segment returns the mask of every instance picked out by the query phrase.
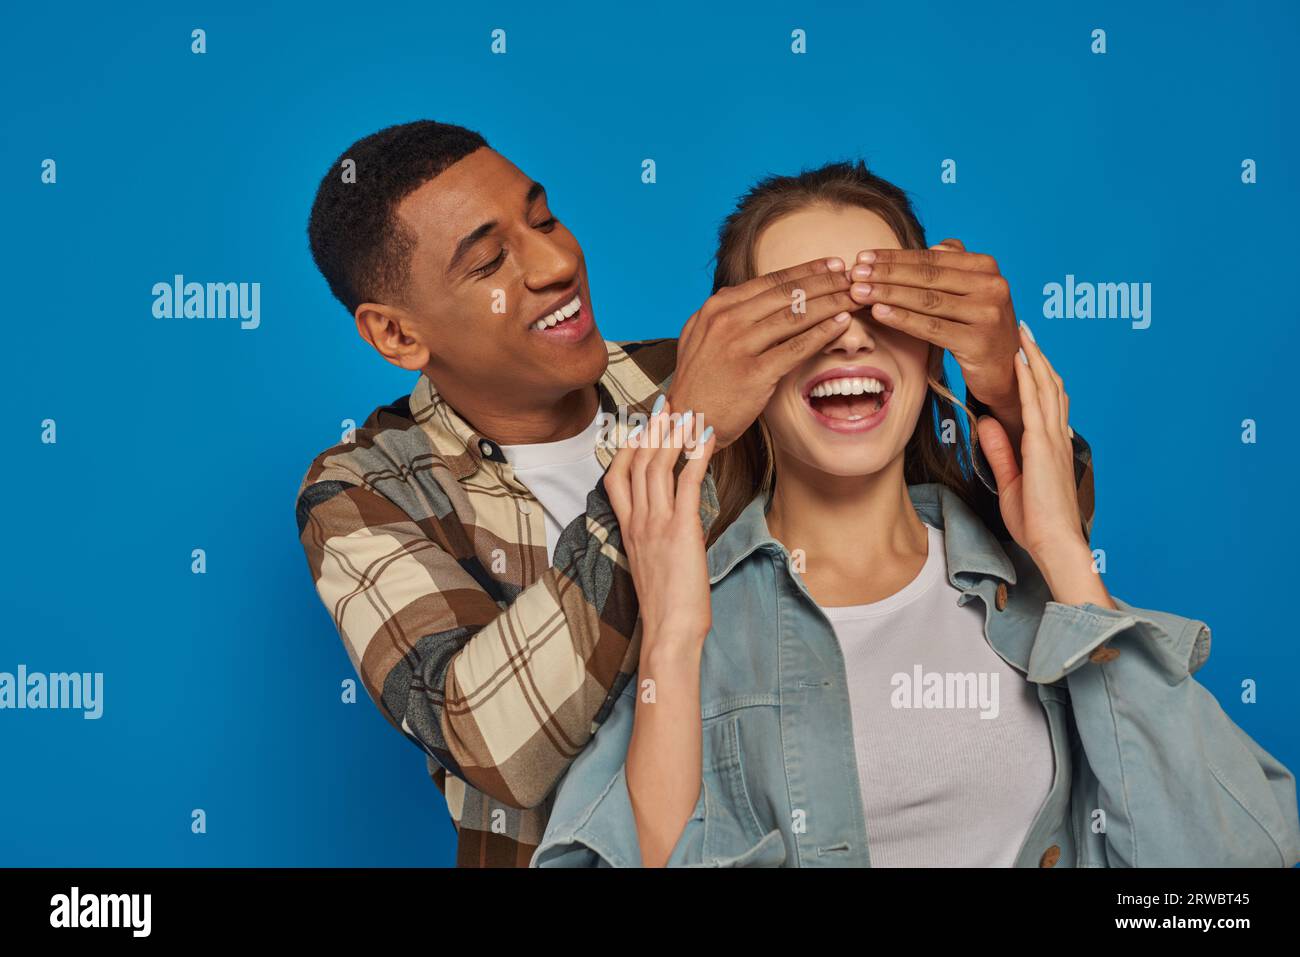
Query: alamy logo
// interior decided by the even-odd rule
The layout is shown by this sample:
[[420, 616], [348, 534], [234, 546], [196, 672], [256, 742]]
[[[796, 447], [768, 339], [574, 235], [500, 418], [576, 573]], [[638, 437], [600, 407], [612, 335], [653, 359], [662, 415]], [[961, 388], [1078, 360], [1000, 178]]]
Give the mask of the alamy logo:
[[[606, 411], [600, 412], [598, 416], [599, 423], [596, 441], [597, 446], [617, 450], [629, 436], [643, 432], [651, 416], [641, 411], [631, 411], [627, 405], [618, 405], [617, 414]], [[693, 414], [686, 434], [682, 439], [683, 455], [689, 459], [697, 458], [700, 453], [696, 452], [697, 440], [704, 432], [706, 425], [703, 413]], [[684, 413], [673, 411], [668, 417], [671, 428], [676, 429], [681, 423]], [[642, 442], [656, 447], [660, 444], [657, 434], [642, 438]]]
[[78, 887], [73, 886], [68, 894], [56, 894], [51, 899], [50, 925], [54, 928], [130, 928], [134, 937], [148, 937], [151, 932], [151, 894], [81, 894]]
[[896, 709], [980, 709], [980, 719], [995, 719], [999, 712], [999, 675], [995, 672], [968, 673], [924, 672], [921, 664], [915, 664], [911, 674], [900, 672], [891, 677], [892, 692], [890, 698], [891, 706]]
[[103, 714], [103, 673], [29, 673], [25, 665], [19, 664], [16, 673], [0, 672], [0, 709], [34, 710], [51, 709], [82, 710], [84, 719], [98, 720]]
[[182, 274], [175, 274], [172, 282], [156, 282], [152, 288], [154, 317], [158, 319], [239, 319], [241, 329], [256, 329], [260, 324], [260, 282], [186, 282]]
[[1087, 319], [1113, 319], [1130, 320], [1133, 329], [1147, 329], [1151, 323], [1151, 282], [1076, 282], [1074, 274], [1067, 274], [1064, 283], [1050, 282], [1043, 286], [1044, 301], [1043, 314], [1044, 318]]

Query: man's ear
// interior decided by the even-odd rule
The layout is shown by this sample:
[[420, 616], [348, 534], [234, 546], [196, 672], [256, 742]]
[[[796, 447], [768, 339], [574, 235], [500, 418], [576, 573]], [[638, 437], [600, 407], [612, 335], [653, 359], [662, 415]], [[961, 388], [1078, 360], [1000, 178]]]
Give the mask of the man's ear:
[[384, 359], [401, 368], [417, 372], [426, 367], [431, 359], [429, 349], [421, 343], [419, 337], [411, 334], [414, 326], [413, 318], [400, 307], [367, 302], [358, 306], [354, 316], [358, 332]]

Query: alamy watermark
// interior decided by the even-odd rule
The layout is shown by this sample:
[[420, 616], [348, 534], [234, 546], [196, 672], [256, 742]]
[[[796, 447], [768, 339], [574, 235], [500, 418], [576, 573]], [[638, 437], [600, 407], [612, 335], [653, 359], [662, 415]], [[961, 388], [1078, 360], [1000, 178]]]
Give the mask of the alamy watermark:
[[86, 720], [98, 720], [103, 714], [103, 673], [53, 673], [29, 672], [24, 664], [18, 664], [16, 673], [0, 672], [0, 710], [46, 710], [50, 709], [81, 710]]
[[[658, 434], [645, 434], [651, 415], [638, 410], [631, 410], [625, 405], [618, 405], [616, 414], [603, 410], [598, 417], [599, 424], [596, 442], [599, 447], [618, 449], [625, 445], [630, 434], [641, 434], [640, 442], [645, 447], [659, 447], [660, 441]], [[692, 413], [691, 419], [684, 428], [684, 434], [678, 437], [685, 457], [690, 459], [698, 456], [697, 446], [699, 438], [707, 427], [703, 413]], [[669, 436], [681, 425], [685, 413], [675, 410], [668, 414]]]
[[51, 899], [50, 927], [61, 929], [92, 928], [129, 928], [133, 937], [148, 937], [151, 932], [151, 894], [82, 894], [78, 887], [73, 886], [68, 894], [56, 894]]
[[942, 672], [925, 672], [920, 664], [915, 664], [911, 673], [897, 672], [891, 678], [890, 705], [896, 709], [980, 709], [980, 719], [995, 719], [999, 713], [999, 674], [995, 672], [964, 673]]
[[155, 319], [240, 319], [240, 329], [256, 329], [260, 324], [260, 282], [187, 282], [182, 274], [176, 274], [170, 283], [162, 281], [155, 283], [152, 288], [154, 299], [152, 310]]
[[1050, 282], [1043, 286], [1043, 317], [1051, 319], [1110, 319], [1129, 320], [1133, 329], [1147, 329], [1151, 323], [1151, 282], [1077, 282], [1073, 274], [1066, 274], [1064, 283]]

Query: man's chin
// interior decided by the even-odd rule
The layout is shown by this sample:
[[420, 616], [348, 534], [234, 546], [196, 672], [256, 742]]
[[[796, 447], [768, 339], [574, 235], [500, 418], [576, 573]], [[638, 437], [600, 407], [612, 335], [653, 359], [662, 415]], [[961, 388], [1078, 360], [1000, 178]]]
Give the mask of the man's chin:
[[554, 343], [542, 345], [532, 353], [532, 359], [541, 374], [554, 383], [558, 384], [565, 393], [594, 385], [601, 379], [608, 365], [609, 355], [603, 339], [594, 331], [579, 343]]

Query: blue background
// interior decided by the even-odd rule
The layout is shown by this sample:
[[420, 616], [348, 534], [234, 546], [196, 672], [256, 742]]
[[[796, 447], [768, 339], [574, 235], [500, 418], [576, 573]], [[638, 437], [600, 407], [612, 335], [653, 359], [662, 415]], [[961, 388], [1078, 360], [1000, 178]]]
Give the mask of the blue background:
[[[387, 725], [371, 702], [340, 703], [351, 663], [314, 591], [296, 535], [293, 494], [313, 454], [339, 440], [343, 422], [409, 391], [413, 381], [368, 350], [310, 262], [305, 216], [320, 176], [349, 142], [387, 124], [427, 117], [471, 126], [540, 182], [585, 248], [597, 319], [607, 339], [673, 335], [708, 293], [716, 225], [756, 177], [858, 155], [913, 194], [932, 241], [951, 235], [998, 257], [1018, 306], [1068, 384], [1075, 426], [1091, 441], [1098, 466], [1095, 546], [1106, 549], [1110, 589], [1133, 603], [1202, 618], [1214, 627], [1214, 652], [1199, 677], [1238, 724], [1293, 770], [1300, 769], [1294, 588], [1296, 439], [1290, 382], [1298, 336], [1291, 289], [1300, 206], [1295, 169], [1296, 5], [1240, 4], [847, 4], [790, 2], [572, 7], [524, 4], [282, 5], [273, 11], [207, 3], [8, 10], [0, 35], [6, 320], [3, 377], [6, 510], [0, 670], [105, 672], [105, 716], [89, 722], [75, 712], [0, 711], [0, 865], [414, 865], [452, 862], [454, 832], [419, 751]], [[261, 282], [262, 326], [245, 332], [233, 321], [155, 321], [150, 288], [178, 272], [193, 280]], [[1069, 272], [1081, 280], [1152, 282], [1153, 324], [1042, 318], [1042, 287]], [[207, 549], [208, 574], [191, 575], [191, 548]], [[507, 30], [508, 54], [490, 54], [490, 30]], [[791, 29], [807, 30], [808, 53], [791, 55]], [[1241, 681], [1258, 680], [1259, 703], [1241, 704]], [[58, 444], [40, 443], [44, 418], [58, 420]], [[1242, 185], [1242, 159], [1257, 160], [1259, 183]], [[1258, 420], [1258, 444], [1242, 444], [1242, 419]], [[57, 185], [40, 183], [43, 159], [58, 161]], [[207, 54], [189, 52], [194, 27], [207, 30]], [[1089, 52], [1094, 27], [1107, 30], [1107, 54]], [[958, 183], [939, 182], [943, 159], [958, 161]], [[206, 810], [208, 833], [191, 834], [191, 809]], [[656, 185], [639, 180], [645, 157], [658, 164]]]

